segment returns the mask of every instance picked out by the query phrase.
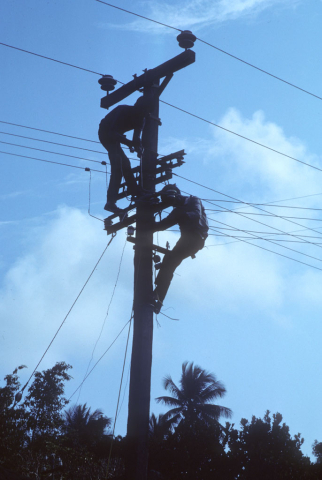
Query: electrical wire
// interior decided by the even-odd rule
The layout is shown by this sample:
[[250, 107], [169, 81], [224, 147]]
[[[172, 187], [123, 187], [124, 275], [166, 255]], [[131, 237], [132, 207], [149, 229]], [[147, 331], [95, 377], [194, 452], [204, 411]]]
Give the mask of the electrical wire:
[[8, 142], [0, 141], [1, 144], [3, 144], [20, 147], [23, 148], [30, 149], [43, 152], [67, 157], [74, 158], [79, 160], [83, 160], [91, 162], [93, 162], [105, 165], [106, 163], [107, 162], [102, 162], [92, 159], [85, 158], [71, 155], [57, 152], [49, 151], [37, 148], [24, 145], [21, 145], [13, 143]]
[[122, 328], [118, 334], [109, 346], [97, 361], [95, 364], [81, 383], [69, 398], [68, 401], [69, 403], [71, 399], [87, 379], [93, 371], [98, 364], [110, 349], [111, 348], [122, 333], [126, 327], [131, 321], [132, 317], [131, 317]]
[[0, 123], [29, 129], [39, 131], [46, 133], [57, 135], [74, 139], [84, 141], [100, 144], [100, 142], [98, 141], [88, 139], [80, 138], [82, 137], [77, 137], [61, 133], [50, 131], [38, 128], [14, 123], [6, 121], [0, 120]]
[[39, 366], [41, 362], [47, 353], [58, 334], [65, 322], [78, 300], [85, 288], [91, 278], [97, 267], [104, 255], [107, 249], [111, 243], [115, 236], [116, 235], [112, 236], [95, 265], [89, 276], [80, 291], [66, 315], [56, 332], [39, 361], [33, 371], [23, 388], [22, 388], [20, 392], [23, 393], [23, 392], [27, 386], [35, 372]]
[[132, 309], [132, 314], [130, 320], [128, 333], [125, 351], [123, 364], [121, 377], [118, 396], [116, 410], [113, 428], [112, 435], [112, 440], [110, 448], [107, 466], [106, 477], [105, 477], [107, 480], [108, 473], [114, 441], [115, 431], [117, 418], [118, 416], [118, 411], [121, 393], [123, 381], [125, 367], [127, 355], [129, 340], [131, 327], [133, 316], [133, 311]]
[[[226, 197], [231, 198], [236, 200], [235, 198], [226, 194], [224, 194], [218, 191], [194, 181], [186, 178], [177, 174], [173, 172], [173, 176], [174, 175], [185, 180], [189, 182], [197, 185], [209, 190], [211, 190], [222, 195]], [[310, 228], [288, 219], [284, 219], [287, 221], [291, 223], [302, 227], [306, 230], [311, 230], [317, 233], [321, 234], [322, 233], [314, 229]], [[285, 233], [287, 233], [281, 230], [263, 223], [257, 220], [246, 217], [247, 218], [257, 223], [259, 223], [280, 232]], [[271, 215], [277, 218], [283, 218], [273, 213]], [[265, 212], [265, 210], [260, 208], [261, 207], [253, 207], [256, 208]], [[238, 200], [240, 201], [240, 202], [245, 204], [246, 206], [249, 203]], [[286, 234], [289, 235], [293, 236], [297, 236], [292, 234], [288, 233]], [[207, 202], [213, 205], [215, 205], [215, 204], [211, 202]], [[243, 216], [243, 214], [239, 213], [240, 216]], [[231, 211], [232, 210], [226, 209], [227, 211]], [[223, 208], [225, 207], [220, 207]]]
[[237, 133], [222, 126], [201, 117], [188, 111], [167, 102], [161, 100], [159, 101], [163, 103], [182, 112], [187, 114], [204, 122], [214, 126], [222, 130], [232, 134], [259, 146], [290, 159], [322, 172], [322, 169], [313, 165], [286, 154], [261, 143], [251, 139], [243, 135]]
[[8, 135], [17, 137], [41, 142], [46, 143], [52, 144], [65, 147], [72, 148], [80, 150], [87, 151], [100, 154], [106, 155], [106, 152], [98, 151], [90, 149], [83, 148], [70, 145], [62, 144], [59, 143], [46, 140], [25, 136], [20, 135], [6, 132], [0, 131], [0, 134]]
[[[94, 357], [94, 354], [99, 341], [102, 335], [106, 322], [109, 312], [115, 293], [118, 282], [121, 269], [122, 262], [126, 245], [127, 244], [127, 240], [125, 238], [125, 241], [120, 260], [117, 274], [111, 297], [108, 306], [106, 314], [102, 324], [101, 329], [94, 345], [88, 365], [85, 373], [84, 378], [86, 378], [89, 368]], [[81, 388], [80, 388], [77, 401], [76, 403], [78, 403], [79, 397], [81, 393]]]
[[[318, 270], [322, 271], [322, 269], [320, 268], [293, 258], [277, 252], [271, 250], [256, 244], [254, 244], [246, 240], [239, 239], [241, 240], [238, 240], [266, 251], [270, 252], [296, 262], [310, 267]], [[212, 227], [209, 228], [213, 231], [216, 231], [216, 228]], [[227, 234], [228, 237], [234, 238], [234, 237]]]
[[75, 168], [87, 171], [88, 170], [106, 174], [106, 172], [99, 170], [94, 169], [90, 169], [82, 167], [69, 164], [62, 163], [48, 160], [42, 159], [37, 158], [23, 155], [12, 153], [7, 152], [3, 151], [0, 151], [0, 153], [6, 154], [8, 155], [20, 157], [34, 160], [47, 163], [55, 164], [59, 165], [64, 166]]
[[[284, 245], [280, 245], [273, 240], [268, 238], [260, 237], [254, 234], [250, 234], [255, 238], [253, 239], [263, 240], [270, 243], [274, 244], [278, 246], [294, 252], [301, 255], [311, 258], [318, 261], [322, 262], [322, 259], [313, 256], [286, 246]], [[218, 223], [222, 225], [229, 226], [231, 226], [227, 224], [222, 222], [216, 221], [216, 223]], [[235, 228], [236, 231], [244, 232], [245, 233], [243, 229]], [[312, 245], [321, 246], [318, 244], [314, 244]]]
[[[292, 216], [282, 215], [278, 215], [279, 218], [284, 219], [292, 219], [307, 220], [318, 221], [322, 221], [322, 219], [318, 218], [306, 217]], [[249, 212], [243, 212], [244, 215], [265, 216], [271, 217], [275, 217], [276, 216], [271, 213], [267, 213]], [[232, 213], [236, 214], [240, 213], [236, 210], [238, 209], [232, 210], [226, 209], [224, 210], [214, 209], [211, 211], [219, 213]]]
[[[306, 162], [302, 161], [284, 153], [242, 135], [228, 129], [215, 123], [205, 119], [197, 115], [187, 111], [181, 108], [164, 101], [165, 100], [159, 100], [164, 104], [176, 109], [189, 115], [202, 121], [217, 127], [225, 131], [244, 139], [273, 152], [317, 170], [322, 171], [322, 169]], [[20, 50], [26, 53], [29, 53], [50, 60], [56, 61], [56, 62], [82, 69], [81, 67], [77, 67], [73, 65], [58, 61], [51, 58], [36, 54], [36, 53], [21, 49], [16, 50]], [[295, 87], [311, 95], [315, 96], [320, 99], [322, 98], [310, 93], [304, 90], [299, 87]], [[7, 46], [13, 48], [17, 48], [6, 44], [0, 42], [0, 46], [1, 45]], [[102, 74], [85, 69], [84, 70], [100, 75]], [[115, 8], [119, 8], [110, 4], [106, 4], [109, 6], [113, 6]], [[106, 3], [99, 0], [95, 0], [101, 3]], [[119, 83], [124, 84], [124, 83], [117, 80]], [[79, 147], [72, 147], [75, 148], [81, 148]], [[96, 153], [102, 153], [101, 151]], [[290, 84], [294, 86], [296, 85]]]
[[91, 214], [90, 208], [91, 206], [91, 175], [91, 171], [89, 171], [89, 201], [88, 212], [89, 216], [98, 220], [102, 222], [104, 222], [104, 220], [97, 217]]
[[46, 56], [33, 52], [14, 46], [1, 42], [0, 41], [0, 45], [13, 49], [26, 53], [49, 60], [68, 66], [84, 71], [95, 74], [99, 75], [103, 75], [103, 74], [81, 67], [65, 62]]
[[[303, 92], [320, 100], [322, 100], [322, 97], [319, 96], [292, 83], [281, 78], [263, 69], [258, 67], [253, 64], [242, 59], [198, 37], [196, 37], [197, 40], [214, 49], [236, 60], [269, 76], [290, 86]], [[94, 0], [105, 5], [122, 11], [138, 17], [149, 21], [166, 27], [177, 31], [182, 32], [183, 30], [161, 22], [155, 20], [150, 18], [119, 7], [101, 0]]]

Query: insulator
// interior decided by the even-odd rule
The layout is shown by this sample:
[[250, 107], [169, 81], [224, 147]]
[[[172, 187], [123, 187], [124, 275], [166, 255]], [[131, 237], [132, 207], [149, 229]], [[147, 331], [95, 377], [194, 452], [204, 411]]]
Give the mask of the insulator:
[[159, 270], [161, 266], [161, 262], [159, 263], [157, 263], [154, 265], [156, 270]]
[[104, 161], [102, 161], [101, 163], [102, 165], [106, 165], [108, 164]]
[[166, 243], [166, 249], [169, 250], [170, 249], [170, 245], [168, 241]]
[[161, 261], [161, 257], [159, 255], [155, 254], [153, 257], [153, 261], [156, 263], [159, 263]]
[[19, 392], [15, 395], [15, 402], [18, 403], [19, 403], [22, 398], [22, 394], [23, 393]]
[[182, 32], [177, 36], [177, 38], [180, 47], [185, 49], [192, 48], [194, 45], [195, 40], [196, 42], [196, 36], [193, 35], [191, 31], [187, 30], [186, 30]]
[[111, 75], [103, 75], [102, 78], [99, 79], [98, 82], [101, 86], [101, 90], [108, 92], [113, 91], [117, 82]]
[[134, 235], [135, 228], [131, 225], [127, 227], [127, 234], [130, 236]]
[[85, 171], [90, 171], [90, 168], [87, 167], [86, 166]]

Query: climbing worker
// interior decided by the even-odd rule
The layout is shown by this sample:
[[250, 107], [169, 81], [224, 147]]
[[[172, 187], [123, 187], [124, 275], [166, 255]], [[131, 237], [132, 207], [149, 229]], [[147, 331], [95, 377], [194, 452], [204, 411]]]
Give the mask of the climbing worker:
[[195, 258], [195, 254], [204, 247], [205, 241], [208, 235], [208, 223], [204, 207], [200, 199], [195, 196], [183, 196], [176, 185], [166, 185], [161, 191], [161, 199], [164, 204], [175, 207], [167, 217], [160, 221], [154, 224], [154, 231], [158, 231], [165, 230], [178, 223], [181, 232], [181, 236], [173, 249], [165, 254], [157, 277], [155, 281], [156, 287], [153, 293], [153, 304], [155, 313], [159, 313], [172, 279], [175, 270], [185, 258], [190, 257]]
[[[127, 185], [129, 194], [135, 197], [141, 197], [144, 193], [143, 188], [138, 186], [132, 171], [130, 162], [128, 158], [121, 147], [121, 142], [130, 145], [130, 151], [136, 151], [139, 158], [141, 158], [142, 152], [142, 147], [141, 136], [145, 122], [145, 118], [150, 113], [152, 104], [151, 97], [142, 96], [138, 98], [134, 106], [123, 105], [119, 105], [105, 116], [100, 123], [98, 134], [101, 143], [107, 151], [110, 160], [111, 170], [111, 175], [107, 195], [107, 202], [103, 209], [115, 213], [122, 211], [116, 205], [118, 191], [123, 176]], [[123, 133], [133, 130], [133, 137], [132, 142], [125, 138]]]

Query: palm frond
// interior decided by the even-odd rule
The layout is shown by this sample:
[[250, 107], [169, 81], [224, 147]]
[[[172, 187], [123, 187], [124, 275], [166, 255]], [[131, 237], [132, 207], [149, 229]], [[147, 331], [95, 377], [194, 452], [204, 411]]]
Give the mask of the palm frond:
[[165, 405], [174, 406], [181, 406], [181, 402], [177, 399], [172, 397], [164, 396], [160, 396], [162, 397], [157, 397], [156, 400], [159, 403], [164, 403]]

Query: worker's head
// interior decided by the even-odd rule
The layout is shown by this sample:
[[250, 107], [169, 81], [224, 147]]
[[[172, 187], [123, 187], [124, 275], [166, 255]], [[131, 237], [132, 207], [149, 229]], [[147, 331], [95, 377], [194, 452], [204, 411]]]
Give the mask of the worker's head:
[[176, 185], [177, 184], [168, 184], [162, 189], [160, 193], [162, 202], [171, 205], [176, 205], [178, 202], [179, 198], [181, 198], [181, 193], [179, 189]]
[[141, 112], [145, 115], [147, 115], [152, 111], [153, 105], [153, 99], [154, 99], [152, 95], [147, 95], [147, 94], [138, 98], [134, 105], [134, 106], [139, 108]]

